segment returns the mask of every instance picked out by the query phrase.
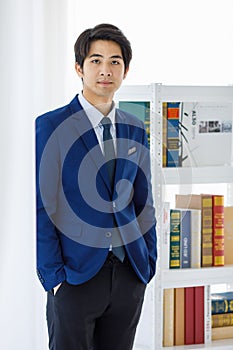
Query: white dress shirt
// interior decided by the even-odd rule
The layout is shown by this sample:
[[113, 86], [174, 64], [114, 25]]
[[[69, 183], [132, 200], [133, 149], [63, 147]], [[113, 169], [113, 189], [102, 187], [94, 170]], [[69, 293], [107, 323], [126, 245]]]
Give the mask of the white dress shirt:
[[[103, 139], [103, 126], [101, 123], [102, 118], [103, 119], [104, 115], [96, 108], [88, 102], [85, 98], [81, 92], [78, 96], [79, 101], [85, 112], [92, 125], [97, 137], [97, 139], [101, 148], [103, 154], [104, 154]], [[112, 106], [112, 107], [109, 113], [106, 117], [107, 117], [111, 120], [112, 124], [110, 131], [113, 141], [115, 150], [115, 154], [117, 150], [116, 145], [116, 134], [115, 117], [115, 113], [116, 109], [115, 104], [113, 101]]]

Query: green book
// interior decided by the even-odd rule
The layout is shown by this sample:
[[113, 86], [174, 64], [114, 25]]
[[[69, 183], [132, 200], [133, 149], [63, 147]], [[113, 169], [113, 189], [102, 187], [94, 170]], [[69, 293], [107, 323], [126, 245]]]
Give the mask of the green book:
[[125, 111], [134, 115], [144, 122], [146, 130], [148, 142], [149, 147], [150, 145], [150, 102], [148, 101], [120, 101], [119, 104], [119, 108]]

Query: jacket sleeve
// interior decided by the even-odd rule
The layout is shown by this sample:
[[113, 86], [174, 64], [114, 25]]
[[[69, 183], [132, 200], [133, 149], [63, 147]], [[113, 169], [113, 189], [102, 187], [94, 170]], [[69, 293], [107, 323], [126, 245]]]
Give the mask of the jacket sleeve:
[[147, 137], [145, 129], [143, 124], [142, 128], [143, 132], [141, 153], [138, 165], [140, 169], [136, 177], [134, 185], [134, 199], [136, 213], [138, 220], [139, 225], [148, 249], [149, 256], [150, 270], [150, 277], [149, 282], [155, 274], [156, 270], [157, 252], [156, 220], [156, 217], [153, 199], [152, 191], [151, 176], [150, 153], [148, 145]]
[[36, 119], [36, 222], [37, 244], [37, 274], [45, 290], [48, 291], [60, 283], [65, 280], [64, 261], [63, 263], [61, 248], [59, 238], [56, 227], [53, 221], [53, 218], [56, 212], [57, 191], [58, 189], [60, 178], [59, 155], [59, 149], [56, 137], [56, 128], [54, 128], [50, 119], [44, 115]]

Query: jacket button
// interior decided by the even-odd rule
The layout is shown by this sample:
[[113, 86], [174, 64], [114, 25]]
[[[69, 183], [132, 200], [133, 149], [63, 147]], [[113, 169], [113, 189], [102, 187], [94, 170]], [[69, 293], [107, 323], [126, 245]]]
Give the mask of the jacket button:
[[110, 232], [106, 232], [105, 235], [107, 238], [108, 238], [112, 236], [112, 233]]

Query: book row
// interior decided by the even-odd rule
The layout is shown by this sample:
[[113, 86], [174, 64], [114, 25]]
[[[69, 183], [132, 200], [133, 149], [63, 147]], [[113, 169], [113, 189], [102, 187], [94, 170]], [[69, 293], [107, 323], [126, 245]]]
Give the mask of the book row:
[[163, 312], [163, 346], [183, 345], [194, 344], [203, 344], [205, 341], [205, 320], [204, 289], [204, 285], [199, 287], [176, 288], [164, 289]]
[[194, 287], [172, 288], [164, 290], [163, 305], [163, 346], [184, 345], [209, 343], [211, 340], [215, 340], [229, 338], [233, 338], [233, 292], [216, 293], [211, 295], [209, 286], [196, 286]]
[[[232, 129], [232, 103], [214, 102], [172, 102], [162, 102], [162, 161], [163, 167], [180, 167], [222, 165], [230, 165], [231, 161]], [[151, 107], [149, 101], [119, 101], [119, 108], [133, 114], [144, 122], [147, 134], [149, 146], [150, 144], [150, 135]]]
[[222, 195], [200, 194], [202, 195], [176, 195], [176, 204], [174, 209], [170, 209], [170, 255], [169, 268], [195, 268], [215, 266], [224, 266], [224, 196]]
[[218, 165], [230, 165], [231, 155], [232, 114], [232, 107], [231, 103], [220, 103], [216, 102], [212, 103], [198, 102], [162, 102], [163, 120], [163, 167], [199, 166]]

